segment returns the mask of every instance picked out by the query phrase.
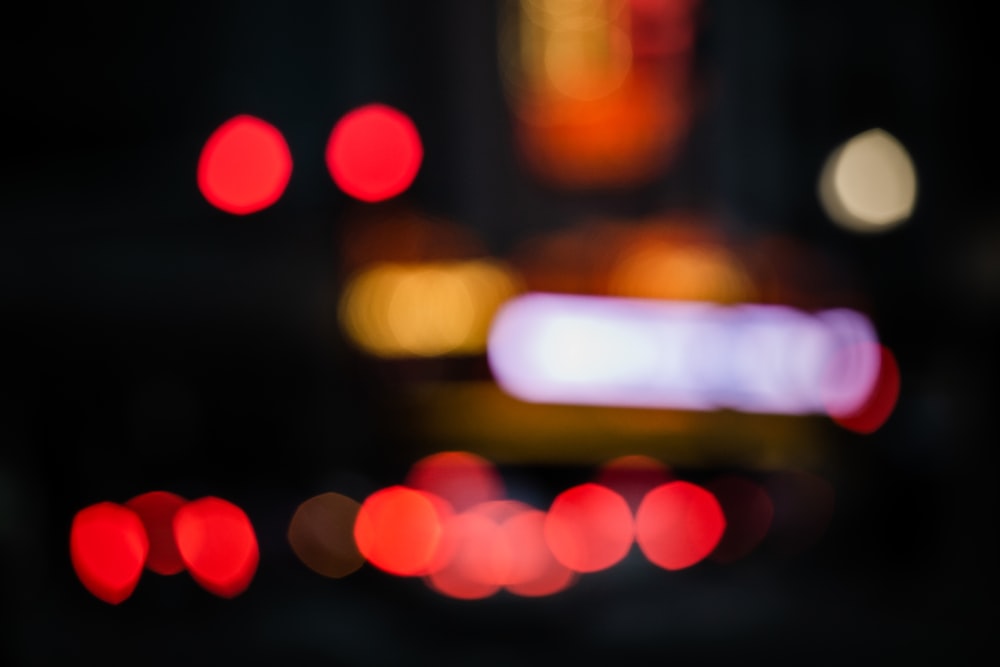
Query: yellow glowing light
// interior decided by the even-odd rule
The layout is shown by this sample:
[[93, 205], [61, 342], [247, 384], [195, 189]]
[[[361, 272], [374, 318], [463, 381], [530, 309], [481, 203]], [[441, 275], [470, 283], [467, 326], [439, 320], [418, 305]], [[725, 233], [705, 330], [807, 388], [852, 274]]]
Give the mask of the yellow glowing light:
[[484, 349], [492, 317], [500, 305], [518, 292], [517, 282], [510, 270], [496, 262], [475, 259], [474, 261], [418, 264], [381, 264], [373, 266], [356, 275], [346, 287], [341, 303], [340, 322], [349, 339], [368, 352], [381, 357], [425, 357], [482, 353]]
[[917, 193], [917, 174], [911, 158], [901, 143], [886, 131], [876, 128], [855, 136], [831, 154], [823, 168], [819, 183], [820, 200], [826, 212], [832, 220], [844, 228], [858, 232], [877, 232], [889, 229], [901, 223], [911, 216], [915, 205]]
[[604, 25], [598, 25], [561, 30], [551, 35], [544, 43], [544, 61], [545, 71], [553, 88], [568, 97], [583, 100], [599, 99], [608, 95], [623, 84], [631, 66], [631, 43], [624, 31]]

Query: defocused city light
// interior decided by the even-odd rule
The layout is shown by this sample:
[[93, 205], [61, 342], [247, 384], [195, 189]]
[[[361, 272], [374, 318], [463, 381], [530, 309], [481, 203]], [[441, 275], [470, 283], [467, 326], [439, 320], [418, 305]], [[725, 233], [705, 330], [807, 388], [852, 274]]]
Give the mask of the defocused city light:
[[453, 451], [434, 454], [417, 461], [411, 468], [406, 478], [406, 486], [431, 493], [449, 502], [455, 511], [462, 512], [482, 503], [501, 500], [505, 494], [503, 482], [494, 465], [482, 457], [466, 452]]
[[834, 421], [845, 428], [863, 434], [870, 434], [881, 428], [891, 415], [895, 407], [899, 394], [901, 381], [898, 365], [891, 351], [883, 345], [870, 344], [862, 347], [861, 355], [867, 356], [878, 370], [877, 378], [868, 394], [860, 401], [853, 401], [847, 404], [828, 404], [829, 414]]
[[337, 122], [330, 136], [326, 151], [326, 162], [331, 176], [340, 189], [352, 197], [367, 202], [375, 202], [395, 197], [410, 187], [418, 172], [423, 159], [423, 148], [419, 133], [409, 117], [397, 109], [381, 104], [369, 104], [349, 112]]
[[826, 212], [833, 221], [848, 230], [858, 232], [881, 232], [900, 224], [910, 217], [914, 209], [917, 195], [917, 174], [912, 160], [903, 145], [885, 130], [875, 128], [855, 136], [833, 152], [823, 167], [819, 182], [820, 200]]
[[860, 343], [875, 341], [874, 327], [861, 313], [840, 309], [811, 314], [780, 306], [749, 305], [722, 307], [707, 303], [604, 298], [535, 293], [521, 296], [503, 305], [495, 320], [489, 339], [489, 363], [501, 388], [520, 399], [533, 402], [705, 410], [729, 408], [750, 412], [789, 414], [826, 413], [825, 398], [831, 395], [852, 397], [869, 395], [877, 374], [861, 360], [830, 374], [829, 364]]
[[340, 324], [353, 342], [369, 353], [383, 357], [425, 357], [482, 353], [485, 348], [489, 328], [496, 310], [518, 291], [516, 282], [509, 270], [497, 262], [482, 260], [458, 262], [406, 265], [398, 264], [379, 264], [370, 267], [355, 276], [346, 287], [340, 305]]
[[534, 291], [671, 300], [704, 301], [729, 304], [752, 301], [757, 295], [756, 278], [743, 263], [734, 243], [727, 240], [713, 220], [700, 215], [675, 213], [636, 220], [596, 219], [528, 238], [515, 249], [512, 261], [522, 276], [527, 290]]
[[608, 461], [600, 466], [596, 480], [598, 484], [608, 487], [623, 497], [628, 503], [631, 510], [635, 512], [645, 495], [654, 488], [669, 481], [672, 476], [668, 467], [661, 462], [648, 456], [640, 455], [626, 455]]
[[391, 574], [402, 576], [417, 576], [426, 574], [438, 556], [445, 524], [451, 516], [451, 509], [445, 501], [431, 494], [401, 486], [393, 486], [375, 492], [363, 501], [355, 523], [353, 534], [360, 553], [374, 566]]
[[80, 510], [73, 518], [70, 535], [70, 554], [74, 570], [84, 587], [96, 597], [111, 604], [119, 604], [131, 595], [140, 579], [149, 549], [149, 542], [141, 519], [133, 510], [110, 502], [102, 502]]
[[687, 128], [691, 114], [691, 55], [693, 44], [693, 9], [696, 3], [689, 0], [573, 0], [521, 0], [500, 20], [500, 62], [506, 90], [515, 119], [518, 144], [529, 166], [545, 181], [568, 187], [621, 186], [643, 182], [668, 162], [674, 149]]
[[288, 541], [293, 551], [302, 563], [314, 572], [329, 578], [342, 578], [354, 572], [364, 564], [364, 558], [358, 550], [354, 536], [354, 527], [361, 505], [355, 500], [338, 493], [328, 492], [313, 497], [300, 504], [292, 517], [287, 534]]
[[749, 277], [743, 273], [734, 258], [721, 248], [709, 246], [687, 245], [673, 245], [665, 243], [648, 243], [642, 246], [629, 248], [618, 258], [609, 278], [608, 294], [617, 296], [671, 300], [691, 300], [735, 303], [749, 300], [754, 293]]
[[612, 490], [594, 483], [587, 483], [565, 490], [555, 498], [547, 513], [544, 529], [546, 541], [552, 553], [561, 564], [578, 573], [596, 572], [613, 566], [626, 556], [634, 540], [634, 525], [632, 512], [624, 499]]
[[176, 545], [173, 526], [173, 519], [178, 509], [186, 503], [186, 499], [167, 491], [152, 491], [132, 498], [125, 505], [139, 516], [144, 526], [149, 543], [149, 551], [145, 565], [147, 569], [161, 575], [172, 575], [181, 572], [185, 567]]
[[482, 599], [495, 594], [507, 580], [512, 558], [512, 547], [497, 520], [474, 508], [451, 517], [444, 524], [442, 542], [446, 545], [427, 577], [427, 582], [439, 593], [459, 599]]
[[508, 518], [503, 524], [503, 528], [512, 547], [513, 557], [505, 588], [509, 592], [522, 597], [541, 597], [555, 594], [564, 590], [575, 582], [576, 576], [573, 570], [560, 563], [554, 556], [545, 538], [546, 513], [539, 510], [529, 509]]
[[704, 559], [716, 548], [725, 530], [726, 522], [722, 509], [714, 496], [702, 487], [683, 481], [675, 481], [660, 486], [649, 492], [642, 502], [636, 514], [636, 540], [644, 555], [656, 565], [668, 570], [677, 570], [689, 567]]
[[247, 115], [239, 115], [225, 122], [206, 141], [198, 162], [197, 173], [198, 187], [208, 202], [221, 210], [238, 215], [254, 213], [273, 205], [284, 193], [292, 173], [292, 159], [287, 143], [279, 130], [261, 119]]
[[256, 572], [259, 560], [259, 550], [256, 535], [249, 519], [242, 509], [230, 502], [216, 497], [205, 497], [185, 504], [177, 510], [173, 522], [177, 548], [184, 563], [194, 580], [208, 591], [220, 597], [231, 598], [243, 593], [250, 584]]

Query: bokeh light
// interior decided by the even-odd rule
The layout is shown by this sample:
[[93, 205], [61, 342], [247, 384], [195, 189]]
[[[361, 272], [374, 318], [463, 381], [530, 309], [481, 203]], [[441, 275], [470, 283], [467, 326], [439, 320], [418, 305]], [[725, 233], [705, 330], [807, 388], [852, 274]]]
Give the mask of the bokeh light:
[[917, 195], [917, 174], [912, 160], [905, 148], [897, 139], [883, 129], [875, 128], [853, 137], [832, 153], [823, 167], [819, 181], [820, 200], [827, 214], [833, 221], [846, 229], [856, 232], [881, 232], [892, 228], [909, 218], [915, 207]]
[[715, 497], [705, 489], [689, 482], [675, 481], [660, 486], [650, 492], [643, 500], [636, 515], [636, 540], [644, 555], [655, 565], [668, 570], [678, 570], [692, 566], [704, 559], [716, 548], [725, 530], [726, 520], [721, 507]]
[[395, 264], [376, 264], [357, 274], [345, 288], [340, 307], [340, 325], [352, 341], [367, 352], [380, 357], [430, 357], [444, 355], [464, 355], [481, 353], [485, 348], [490, 325], [497, 309], [518, 291], [516, 280], [507, 268], [497, 262], [482, 260], [407, 265]]
[[373, 565], [382, 570], [398, 576], [419, 576], [427, 573], [438, 554], [445, 523], [450, 517], [450, 508], [444, 500], [425, 492], [398, 485], [379, 490], [367, 497], [360, 508], [354, 527], [354, 537], [360, 553]]
[[240, 594], [248, 588], [256, 572], [259, 560], [259, 549], [255, 532], [249, 519], [242, 509], [230, 502], [216, 497], [209, 496], [187, 503], [176, 511], [173, 523], [177, 547], [186, 567], [195, 581], [208, 591], [220, 597], [231, 598]]
[[542, 597], [555, 594], [564, 590], [573, 584], [577, 578], [575, 572], [558, 561], [552, 553], [545, 538], [546, 513], [536, 509], [527, 509], [506, 519], [502, 525], [511, 549], [512, 557], [505, 589], [515, 595], [525, 597]]
[[354, 536], [354, 527], [361, 505], [355, 500], [339, 493], [327, 492], [310, 498], [298, 506], [290, 522], [287, 537], [292, 550], [304, 565], [320, 575], [331, 578], [343, 578], [361, 567], [365, 560], [357, 547]]
[[[829, 361], [840, 351], [855, 343], [876, 341], [874, 327], [861, 313], [840, 309], [810, 313], [781, 306], [748, 304], [728, 308], [704, 302], [679, 302], [531, 293], [507, 301], [495, 317], [488, 344], [488, 362], [499, 385], [514, 397], [532, 402], [700, 410], [731, 408], [747, 412], [782, 414], [826, 413]], [[846, 374], [838, 379], [837, 391], [867, 396], [872, 378], [865, 374]]]
[[580, 573], [596, 572], [611, 567], [623, 559], [630, 549], [634, 538], [633, 515], [626, 501], [619, 495], [606, 487], [592, 483], [586, 483], [563, 491], [554, 500], [547, 513], [544, 529], [546, 541], [554, 557], [566, 567]]
[[500, 526], [491, 516], [473, 509], [450, 517], [444, 524], [444, 541], [447, 545], [446, 553], [433, 565], [426, 581], [438, 592], [453, 598], [470, 600], [486, 598], [498, 592], [507, 579], [511, 561], [511, 546]]
[[330, 136], [326, 151], [326, 162], [332, 178], [343, 191], [354, 198], [367, 202], [381, 201], [398, 195], [409, 187], [418, 173], [423, 157], [423, 147], [417, 130], [410, 118], [400, 111], [384, 104], [369, 104], [349, 112], [337, 122]]
[[415, 265], [426, 263], [453, 263], [483, 257], [488, 253], [485, 246], [472, 228], [447, 219], [427, 215], [398, 200], [379, 207], [358, 207], [345, 218], [336, 242], [341, 252], [341, 265], [346, 276], [352, 276], [369, 267], [380, 264]]
[[96, 597], [111, 604], [119, 604], [131, 595], [140, 579], [149, 549], [149, 544], [141, 518], [132, 510], [112, 502], [101, 502], [81, 510], [74, 516], [70, 534], [70, 552], [73, 568], [84, 587]]
[[892, 352], [885, 346], [873, 344], [866, 347], [870, 354], [877, 358], [877, 376], [866, 399], [849, 407], [840, 406], [830, 407], [830, 416], [836, 423], [849, 430], [863, 434], [870, 434], [878, 430], [889, 418], [893, 412], [899, 396], [901, 379], [898, 365]]
[[446, 522], [442, 546], [426, 580], [429, 586], [440, 594], [459, 599], [474, 600], [490, 597], [502, 589], [520, 597], [541, 597], [554, 594], [566, 589], [575, 581], [575, 573], [555, 558], [546, 542], [545, 531], [546, 513], [519, 501], [499, 500], [477, 504]]
[[600, 466], [596, 479], [597, 483], [613, 490], [624, 498], [633, 512], [637, 511], [639, 505], [646, 494], [654, 488], [667, 482], [673, 477], [668, 467], [657, 459], [643, 455], [626, 455], [607, 461]]
[[682, 243], [659, 239], [647, 240], [640, 237], [638, 241], [626, 245], [616, 258], [609, 277], [608, 294], [618, 296], [675, 300], [710, 301], [722, 303], [734, 303], [751, 300], [753, 293], [752, 283], [733, 255], [721, 246], [707, 243]]
[[451, 451], [434, 454], [421, 459], [412, 466], [406, 477], [406, 486], [431, 493], [449, 502], [456, 512], [463, 512], [478, 504], [502, 499], [505, 493], [503, 481], [494, 465], [485, 458], [467, 452]]
[[292, 159], [287, 143], [278, 129], [265, 121], [249, 115], [240, 115], [225, 122], [207, 139], [199, 159], [197, 173], [198, 187], [208, 202], [221, 210], [238, 215], [254, 213], [273, 205], [284, 193], [292, 173]]
[[552, 184], [573, 188], [630, 186], [646, 180], [667, 163], [689, 123], [691, 112], [691, 48], [693, 41], [692, 1], [676, 0], [655, 3], [620, 0], [520, 0], [500, 22], [500, 68], [515, 122], [515, 137], [524, 159], [537, 175]]
[[145, 566], [149, 570], [162, 575], [174, 575], [184, 570], [184, 564], [178, 551], [174, 536], [173, 519], [178, 509], [188, 501], [175, 494], [164, 491], [152, 491], [132, 498], [125, 505], [139, 516], [144, 526], [149, 543], [149, 551]]
[[741, 475], [730, 474], [719, 477], [706, 484], [706, 489], [713, 494], [721, 506], [726, 522], [725, 530], [718, 544], [711, 553], [710, 559], [723, 564], [732, 563], [749, 555], [765, 538], [771, 526], [774, 513], [773, 503], [765, 491], [760, 485]]

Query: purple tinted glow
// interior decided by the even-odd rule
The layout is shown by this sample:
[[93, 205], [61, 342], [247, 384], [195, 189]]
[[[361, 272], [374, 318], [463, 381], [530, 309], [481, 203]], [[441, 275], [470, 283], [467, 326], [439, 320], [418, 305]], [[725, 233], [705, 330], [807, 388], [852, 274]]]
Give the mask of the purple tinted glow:
[[831, 402], [839, 406], [861, 404], [870, 393], [878, 376], [878, 359], [865, 352], [876, 339], [875, 329], [865, 315], [842, 308], [813, 314], [782, 306], [748, 304], [730, 307], [698, 302], [677, 302], [533, 293], [509, 301], [495, 317], [488, 344], [488, 359], [496, 381], [509, 394], [530, 402], [705, 410], [729, 408], [746, 412], [786, 414], [825, 413]]

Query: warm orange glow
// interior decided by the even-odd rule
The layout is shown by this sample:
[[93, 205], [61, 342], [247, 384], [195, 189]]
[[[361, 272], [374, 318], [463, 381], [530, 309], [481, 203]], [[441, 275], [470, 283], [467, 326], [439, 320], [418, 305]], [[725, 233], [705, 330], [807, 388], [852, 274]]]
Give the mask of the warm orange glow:
[[306, 567], [323, 576], [334, 578], [341, 578], [354, 572], [363, 565], [364, 559], [357, 547], [354, 537], [354, 527], [361, 505], [356, 501], [344, 495], [330, 492], [318, 495], [304, 502], [296, 509], [289, 526], [287, 537], [293, 551]]
[[411, 185], [419, 170], [423, 157], [423, 146], [416, 128], [410, 118], [397, 109], [381, 104], [371, 104], [351, 111], [338, 121], [331, 134], [326, 151], [327, 166], [336, 184], [349, 195], [365, 202], [381, 201], [399, 195]]
[[596, 220], [529, 239], [516, 251], [514, 261], [528, 291], [562, 292], [637, 298], [704, 301], [728, 304], [755, 301], [759, 296], [755, 276], [740, 260], [734, 245], [715, 229], [712, 221], [693, 215], [675, 214], [668, 217], [655, 217], [638, 221]]
[[197, 171], [198, 186], [205, 198], [214, 206], [229, 213], [244, 215], [265, 209], [275, 203], [283, 194], [292, 173], [292, 160], [288, 146], [279, 130], [263, 120], [247, 115], [240, 115], [224, 123], [210, 136], [200, 155]]
[[688, 123], [689, 112], [683, 102], [665, 97], [658, 82], [635, 77], [627, 80], [610, 95], [595, 101], [540, 96], [534, 103], [529, 122], [520, 122], [517, 137], [528, 165], [538, 174], [555, 185], [574, 188], [621, 187], [644, 183], [668, 162]]
[[102, 502], [81, 510], [74, 516], [70, 534], [70, 555], [75, 572], [83, 585], [96, 597], [111, 604], [119, 604], [131, 595], [139, 581], [149, 549], [149, 543], [140, 517], [131, 509], [109, 502]]
[[688, 244], [653, 241], [630, 244], [620, 253], [609, 277], [608, 293], [616, 296], [678, 300], [712, 301], [723, 303], [733, 303], [750, 300], [752, 296], [751, 280], [740, 268], [734, 257], [721, 247], [704, 244]]
[[393, 486], [373, 493], [363, 502], [354, 526], [354, 537], [360, 553], [375, 566], [391, 574], [402, 576], [418, 576], [426, 573], [437, 555], [441, 543], [444, 523], [450, 518], [446, 502], [428, 493], [401, 486]]
[[724, 514], [717, 500], [709, 491], [688, 482], [676, 481], [658, 487], [647, 494], [636, 513], [636, 540], [644, 555], [654, 564], [668, 570], [678, 570], [694, 565], [709, 555], [718, 545], [726, 526]]
[[691, 108], [689, 85], [693, 39], [693, 2], [686, 0], [522, 0], [501, 24], [500, 48], [501, 72], [515, 117], [518, 143], [529, 165], [545, 180], [566, 187], [625, 186], [644, 181], [667, 162], [689, 123]]
[[259, 551], [256, 536], [249, 518], [239, 507], [225, 500], [214, 497], [206, 497], [188, 503], [177, 510], [173, 521], [176, 543], [181, 557], [188, 570], [197, 583], [210, 592], [223, 598], [232, 598], [245, 591], [254, 577], [259, 560]]
[[406, 478], [407, 486], [432, 493], [449, 502], [457, 512], [463, 512], [484, 502], [499, 500], [504, 496], [504, 487], [502, 479], [493, 464], [480, 456], [465, 452], [454, 451], [435, 454], [422, 459], [413, 465]]
[[417, 264], [413, 265], [382, 264], [374, 265], [355, 276], [346, 287], [341, 301], [340, 320], [343, 329], [354, 342], [371, 354], [384, 357], [425, 357], [452, 354], [476, 354], [484, 350], [492, 317], [501, 304], [518, 291], [514, 277], [508, 269], [499, 263], [485, 260], [473, 260], [461, 262]]
[[726, 475], [716, 479], [707, 485], [707, 489], [715, 496], [722, 508], [726, 521], [726, 529], [719, 543], [710, 555], [711, 560], [721, 563], [731, 563], [747, 556], [760, 544], [765, 537], [771, 525], [774, 513], [773, 503], [762, 487], [746, 478], [736, 475]]
[[342, 251], [342, 265], [349, 276], [376, 264], [394, 264], [413, 265], [425, 263], [457, 262], [485, 256], [486, 248], [470, 228], [448, 220], [430, 217], [397, 203], [376, 208], [359, 208], [349, 217], [337, 242]]
[[149, 541], [149, 552], [146, 561], [146, 568], [158, 574], [165, 575], [177, 574], [185, 568], [175, 542], [173, 527], [173, 519], [178, 509], [186, 503], [186, 499], [175, 494], [163, 491], [153, 491], [132, 498], [125, 504], [128, 508], [136, 512], [142, 521]]
[[547, 514], [544, 529], [546, 541], [554, 557], [566, 567], [580, 573], [593, 572], [611, 567], [626, 556], [633, 542], [634, 532], [632, 513], [623, 497], [608, 488], [592, 483], [588, 483], [568, 489], [557, 496]]

